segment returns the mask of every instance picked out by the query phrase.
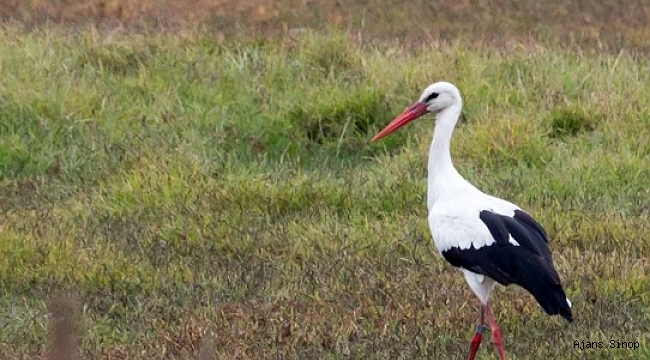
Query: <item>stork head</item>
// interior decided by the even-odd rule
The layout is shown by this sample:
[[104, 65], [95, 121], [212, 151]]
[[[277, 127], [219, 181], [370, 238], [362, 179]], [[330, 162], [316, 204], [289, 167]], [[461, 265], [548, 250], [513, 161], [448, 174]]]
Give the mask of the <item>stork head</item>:
[[406, 124], [428, 113], [433, 113], [438, 114], [449, 108], [454, 107], [462, 107], [462, 99], [458, 88], [453, 84], [446, 82], [438, 82], [428, 86], [417, 101], [407, 108], [372, 139], [372, 141], [376, 141], [395, 131]]

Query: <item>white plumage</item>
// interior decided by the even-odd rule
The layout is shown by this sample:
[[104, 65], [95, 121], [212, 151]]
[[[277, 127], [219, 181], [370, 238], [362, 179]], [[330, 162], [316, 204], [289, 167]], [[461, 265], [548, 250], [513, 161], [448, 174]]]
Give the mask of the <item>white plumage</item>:
[[475, 190], [474, 197], [463, 194], [456, 197], [452, 196], [435, 201], [429, 211], [429, 224], [437, 249], [442, 252], [454, 247], [465, 250], [471, 247], [477, 248], [492, 245], [495, 241], [486, 225], [478, 220], [482, 210], [489, 210], [499, 214], [511, 217], [518, 208], [515, 207], [505, 210], [505, 206], [495, 206], [483, 198], [488, 196]]
[[504, 200], [485, 194], [464, 179], [453, 166], [450, 151], [451, 136], [462, 110], [462, 99], [459, 91], [454, 85], [446, 82], [438, 82], [427, 87], [418, 100], [408, 108], [372, 139], [377, 140], [427, 113], [436, 113], [433, 141], [429, 151], [427, 202], [429, 212], [428, 219], [435, 245], [447, 261], [461, 269], [470, 287], [481, 301], [481, 314], [476, 333], [472, 341], [470, 360], [474, 359], [482, 338], [484, 316], [487, 316], [500, 357], [504, 360], [505, 356], [500, 331], [488, 305], [489, 294], [496, 282], [506, 285], [513, 283], [520, 285], [531, 293], [547, 313], [559, 315], [572, 322], [571, 304], [566, 297], [558, 275], [554, 268], [545, 230], [533, 218], [516, 205]]

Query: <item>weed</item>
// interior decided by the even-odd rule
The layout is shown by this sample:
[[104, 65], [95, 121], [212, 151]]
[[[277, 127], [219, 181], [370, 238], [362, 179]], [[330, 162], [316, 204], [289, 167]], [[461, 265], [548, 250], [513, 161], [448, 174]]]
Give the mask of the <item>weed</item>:
[[79, 349], [79, 338], [78, 319], [76, 313], [77, 302], [74, 297], [64, 296], [53, 300], [50, 304], [49, 312], [50, 322], [50, 341], [49, 360], [73, 360], [77, 358], [77, 353]]

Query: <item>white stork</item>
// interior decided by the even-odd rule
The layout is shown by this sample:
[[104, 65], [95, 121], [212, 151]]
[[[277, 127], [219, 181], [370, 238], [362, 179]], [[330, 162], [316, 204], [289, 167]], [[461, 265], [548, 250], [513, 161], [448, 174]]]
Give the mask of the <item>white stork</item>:
[[373, 141], [379, 140], [406, 124], [428, 113], [436, 114], [433, 141], [430, 148], [428, 167], [428, 190], [427, 194], [428, 220], [436, 247], [448, 262], [462, 271], [468, 284], [481, 302], [480, 316], [476, 331], [471, 343], [469, 360], [473, 360], [481, 343], [485, 315], [492, 330], [493, 341], [498, 350], [501, 360], [506, 360], [501, 333], [488, 304], [489, 295], [496, 281], [502, 285], [517, 284], [530, 292], [545, 311], [552, 316], [558, 314], [572, 323], [571, 304], [565, 294], [558, 274], [554, 268], [545, 230], [528, 214], [512, 203], [483, 193], [463, 178], [453, 166], [450, 151], [450, 140], [462, 108], [462, 100], [459, 90], [452, 83], [438, 82], [427, 87], [418, 100], [409, 107], [374, 137]]

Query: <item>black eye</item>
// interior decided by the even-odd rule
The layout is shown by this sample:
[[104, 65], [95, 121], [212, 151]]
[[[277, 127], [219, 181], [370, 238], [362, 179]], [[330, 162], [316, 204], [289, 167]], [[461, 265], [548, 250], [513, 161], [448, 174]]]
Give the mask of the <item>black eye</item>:
[[439, 93], [434, 93], [436, 92], [432, 93], [425, 98], [425, 102], [428, 102], [432, 100], [437, 98], [439, 95]]

